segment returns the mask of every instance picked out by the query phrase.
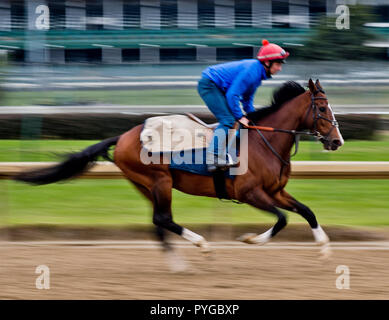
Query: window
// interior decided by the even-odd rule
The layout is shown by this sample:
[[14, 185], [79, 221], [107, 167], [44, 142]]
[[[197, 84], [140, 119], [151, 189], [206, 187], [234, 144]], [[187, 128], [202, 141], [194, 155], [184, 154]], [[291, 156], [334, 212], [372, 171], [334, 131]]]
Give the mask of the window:
[[25, 15], [25, 12], [24, 1], [12, 1], [11, 4], [11, 22], [12, 30], [19, 30], [24, 29], [27, 27], [27, 23]]
[[249, 0], [238, 0], [240, 1], [235, 1], [235, 27], [239, 28], [240, 27], [251, 27], [252, 25], [252, 20], [251, 18], [252, 14], [252, 10], [251, 1]]
[[220, 61], [229, 61], [245, 59], [252, 59], [253, 57], [253, 47], [234, 47], [232, 48], [217, 48], [217, 60]]
[[124, 2], [123, 9], [123, 20], [124, 27], [125, 29], [134, 28], [140, 28], [140, 1], [138, 0], [132, 0]]
[[289, 1], [287, 0], [285, 1], [272, 1], [272, 26], [278, 28], [288, 28], [289, 26]]
[[138, 62], [140, 58], [140, 50], [138, 49], [123, 49], [122, 52], [122, 61], [125, 62]]
[[181, 48], [170, 48], [168, 49], [160, 49], [160, 61], [195, 61], [196, 59], [196, 48], [191, 48], [187, 49]]
[[326, 14], [326, 1], [320, 0], [310, 0], [309, 3], [309, 7], [310, 23], [311, 25], [315, 25], [318, 24], [321, 17]]
[[52, 0], [48, 2], [48, 4], [50, 11], [50, 29], [61, 30], [65, 29], [66, 23], [65, 2], [60, 2], [53, 0]]
[[92, 63], [101, 62], [102, 58], [102, 54], [101, 49], [69, 49], [65, 50], [65, 62], [86, 63]]
[[389, 5], [380, 5], [374, 7], [373, 13], [376, 14], [379, 21], [380, 22], [389, 22]]
[[161, 6], [161, 28], [176, 28], [177, 26], [177, 0], [161, 0], [160, 4]]
[[198, 24], [200, 28], [207, 28], [214, 27], [214, 15], [215, 17], [214, 1], [212, 0], [198, 0]]
[[86, 26], [87, 30], [101, 30], [104, 28], [103, 15], [103, 9], [102, 0], [86, 0]]

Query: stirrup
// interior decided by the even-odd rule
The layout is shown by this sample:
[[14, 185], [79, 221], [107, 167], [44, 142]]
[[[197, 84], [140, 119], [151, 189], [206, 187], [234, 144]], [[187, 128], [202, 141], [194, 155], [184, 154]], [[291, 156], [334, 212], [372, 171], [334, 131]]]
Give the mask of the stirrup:
[[226, 155], [227, 159], [227, 163], [226, 166], [230, 167], [235, 165], [239, 162], [234, 162], [233, 158], [232, 157], [228, 152]]
[[223, 171], [227, 170], [231, 167], [233, 167], [239, 165], [239, 161], [234, 161], [230, 154], [228, 153], [226, 154], [227, 162], [222, 164], [221, 164], [217, 161], [218, 159], [216, 156], [213, 164], [209, 164], [208, 163], [207, 168], [209, 172], [213, 172], [217, 170], [219, 170]]
[[208, 164], [207, 167], [208, 172], [214, 172], [219, 168], [214, 164]]

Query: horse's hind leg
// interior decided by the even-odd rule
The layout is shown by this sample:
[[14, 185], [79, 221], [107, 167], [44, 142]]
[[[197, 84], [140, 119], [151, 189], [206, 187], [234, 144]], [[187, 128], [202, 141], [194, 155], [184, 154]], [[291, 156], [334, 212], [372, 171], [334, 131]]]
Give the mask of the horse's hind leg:
[[209, 252], [210, 250], [209, 246], [206, 240], [201, 236], [175, 223], [172, 218], [171, 206], [172, 194], [172, 180], [171, 176], [165, 175], [157, 179], [151, 190], [153, 201], [154, 210], [153, 215], [153, 223], [158, 227], [163, 229], [157, 229], [161, 232], [166, 229], [181, 236], [185, 239], [190, 241], [194, 244], [202, 249], [202, 252]]
[[329, 243], [329, 239], [327, 235], [318, 223], [316, 219], [315, 214], [306, 206], [298, 201], [283, 189], [278, 193], [274, 197], [277, 206], [284, 209], [295, 212], [299, 214], [306, 219], [312, 229], [313, 235], [317, 244], [321, 245], [322, 247], [321, 253], [323, 257], [328, 257], [330, 253]]
[[[182, 272], [188, 269], [188, 265], [184, 258], [177, 254], [171, 245], [167, 241], [164, 228], [160, 226], [156, 226], [156, 234], [159, 240], [161, 241], [164, 253], [165, 253], [169, 267], [172, 272]], [[131, 181], [138, 190], [147, 198], [152, 202], [154, 208], [155, 208], [154, 203], [153, 196], [151, 192], [147, 188], [140, 184]]]
[[[165, 250], [170, 250], [172, 249], [168, 242], [167, 241], [164, 229], [160, 226], [156, 226], [156, 234], [157, 238], [161, 241], [162, 245]], [[149, 199], [153, 206], [154, 208], [154, 202], [152, 194], [147, 188], [142, 185], [135, 182], [131, 181], [136, 188], [148, 199]]]

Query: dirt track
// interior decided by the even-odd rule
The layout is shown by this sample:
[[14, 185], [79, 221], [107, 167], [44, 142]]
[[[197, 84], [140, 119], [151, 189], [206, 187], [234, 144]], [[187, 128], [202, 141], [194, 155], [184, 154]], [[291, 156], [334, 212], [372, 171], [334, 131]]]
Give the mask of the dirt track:
[[[334, 248], [332, 258], [325, 262], [318, 260], [318, 248], [282, 244], [278, 247], [259, 248], [239, 246], [235, 247], [221, 246], [216, 249], [211, 259], [204, 258], [196, 247], [181, 247], [176, 250], [186, 258], [191, 267], [188, 272], [177, 274], [170, 273], [164, 256], [159, 249], [152, 247], [114, 245], [110, 246], [69, 245], [13, 245], [0, 245], [0, 299], [7, 299], [389, 299], [389, 243], [382, 247], [351, 248], [351, 246]], [[36, 275], [35, 268], [39, 265], [47, 265], [50, 269], [50, 290], [38, 290], [35, 286]], [[335, 269], [339, 265], [347, 265], [350, 270], [350, 289], [337, 290], [335, 283], [338, 276]]]

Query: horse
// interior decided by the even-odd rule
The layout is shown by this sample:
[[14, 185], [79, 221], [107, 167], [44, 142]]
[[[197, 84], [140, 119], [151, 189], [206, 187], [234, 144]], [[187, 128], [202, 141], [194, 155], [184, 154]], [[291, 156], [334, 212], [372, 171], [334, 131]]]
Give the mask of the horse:
[[[309, 79], [307, 90], [297, 83], [292, 81], [287, 82], [274, 92], [271, 106], [260, 108], [246, 116], [253, 125], [248, 127], [248, 155], [240, 155], [240, 162], [247, 161], [247, 172], [225, 181], [226, 192], [230, 198], [268, 212], [276, 218], [275, 225], [262, 234], [245, 234], [237, 239], [249, 244], [263, 245], [276, 236], [287, 224], [286, 216], [280, 209], [291, 211], [301, 215], [311, 227], [315, 241], [321, 246], [323, 255], [328, 251], [329, 238], [319, 224], [312, 210], [284, 190], [289, 179], [291, 170], [290, 160], [291, 152], [297, 132], [306, 132], [317, 137], [327, 150], [337, 150], [344, 142], [333, 112], [319, 80]], [[191, 195], [213, 197], [217, 196], [212, 177], [169, 168], [169, 164], [144, 164], [140, 158], [142, 147], [140, 136], [143, 125], [139, 125], [118, 136], [104, 140], [78, 153], [72, 154], [64, 161], [51, 167], [21, 173], [13, 179], [37, 185], [51, 183], [75, 177], [89, 168], [100, 155], [108, 159], [108, 151], [111, 146], [115, 147], [112, 160], [121, 170], [126, 178], [151, 202], [153, 209], [153, 220], [157, 236], [164, 248], [168, 251], [171, 247], [166, 238], [166, 229], [197, 245], [205, 253], [210, 253], [211, 247], [204, 237], [176, 223], [173, 219], [171, 207], [173, 188]]]

